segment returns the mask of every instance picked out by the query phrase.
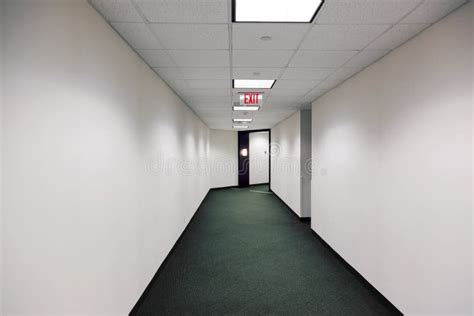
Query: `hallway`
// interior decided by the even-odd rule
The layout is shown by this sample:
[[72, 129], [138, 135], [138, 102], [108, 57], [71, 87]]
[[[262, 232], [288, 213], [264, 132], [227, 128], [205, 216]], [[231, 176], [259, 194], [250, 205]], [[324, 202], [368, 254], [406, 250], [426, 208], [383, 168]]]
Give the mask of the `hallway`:
[[474, 316], [474, 110], [474, 9], [473, 0], [0, 0], [0, 316], [284, 315], [349, 316], [355, 315]]
[[387, 305], [370, 291], [312, 234], [309, 224], [301, 221], [274, 194], [268, 194], [268, 186], [263, 185], [242, 189], [223, 189], [211, 190], [166, 262], [136, 311], [135, 315], [182, 315], [187, 314], [212, 315], [246, 314], [273, 315], [277, 314], [290, 315], [396, 315], [397, 311]]

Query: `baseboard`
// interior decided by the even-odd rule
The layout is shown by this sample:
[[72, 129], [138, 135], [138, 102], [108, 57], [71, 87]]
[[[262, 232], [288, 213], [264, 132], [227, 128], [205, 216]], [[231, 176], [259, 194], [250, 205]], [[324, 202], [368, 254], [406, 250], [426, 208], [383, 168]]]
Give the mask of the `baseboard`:
[[395, 314], [402, 315], [404, 314], [394, 305], [367, 280], [339, 254], [320, 236], [312, 229], [311, 230], [312, 234], [318, 241], [322, 243], [323, 246], [331, 252], [342, 265], [362, 283], [381, 303]]
[[302, 222], [309, 222], [311, 221], [311, 217], [301, 217], [285, 202], [282, 198], [278, 196], [278, 194], [274, 192], [274, 191], [270, 189], [270, 193], [271, 191], [281, 202], [285, 204], [285, 206], [291, 211], [291, 215], [292, 214], [296, 217]]
[[133, 307], [129, 314], [131, 316], [136, 315], [140, 307], [151, 289], [166, 265], [169, 259], [174, 252], [177, 246], [182, 238], [185, 234], [188, 228], [192, 222], [195, 218], [197, 213], [201, 210], [201, 206], [206, 199], [209, 193], [209, 192], [214, 189], [210, 189], [206, 194], [199, 205], [196, 211], [193, 215], [175, 243], [159, 267], [152, 279], [147, 286], [135, 305]]
[[[402, 315], [404, 314], [399, 310], [369, 282], [354, 268], [341, 256], [327, 243], [312, 229], [311, 230], [312, 234], [314, 235], [316, 239], [322, 243], [324, 247], [328, 249], [336, 258], [337, 260], [341, 262], [343, 266], [361, 282], [380, 302], [395, 314]], [[305, 222], [311, 221], [311, 217], [299, 217], [297, 213], [282, 199], [271, 189], [269, 190], [281, 201], [286, 205], [290, 212], [292, 214], [300, 220], [300, 221]]]

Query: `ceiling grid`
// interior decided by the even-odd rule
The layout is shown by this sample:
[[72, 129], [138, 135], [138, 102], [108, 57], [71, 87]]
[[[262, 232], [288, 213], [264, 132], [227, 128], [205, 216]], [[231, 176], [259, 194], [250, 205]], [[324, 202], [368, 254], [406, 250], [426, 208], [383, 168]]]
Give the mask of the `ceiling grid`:
[[[133, 49], [211, 129], [232, 129], [232, 118], [252, 118], [251, 129], [270, 128], [299, 109], [310, 107], [311, 102], [375, 62], [467, 1], [463, 0], [326, 0], [312, 23], [232, 23], [232, 0], [88, 0], [91, 4]], [[252, 89], [232, 89], [232, 79], [277, 79], [275, 85], [265, 93], [265, 101], [260, 111], [244, 113], [231, 111], [233, 103], [239, 101], [239, 93]]]

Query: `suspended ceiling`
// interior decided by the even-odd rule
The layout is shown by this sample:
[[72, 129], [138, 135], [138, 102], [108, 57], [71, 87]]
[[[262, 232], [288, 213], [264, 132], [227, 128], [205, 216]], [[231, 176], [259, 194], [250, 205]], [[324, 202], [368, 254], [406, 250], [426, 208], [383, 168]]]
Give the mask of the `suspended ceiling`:
[[[311, 102], [393, 50], [467, 1], [463, 0], [326, 0], [313, 23], [232, 23], [232, 0], [88, 0], [92, 5], [144, 60], [183, 100], [212, 129], [232, 129], [232, 117], [246, 117], [253, 118], [250, 129], [270, 128], [299, 109], [309, 108]], [[277, 79], [273, 89], [265, 92], [265, 101], [259, 112], [232, 112], [232, 104], [239, 101], [239, 92], [250, 90], [232, 89], [232, 79]], [[262, 41], [261, 36], [270, 36], [272, 40]]]

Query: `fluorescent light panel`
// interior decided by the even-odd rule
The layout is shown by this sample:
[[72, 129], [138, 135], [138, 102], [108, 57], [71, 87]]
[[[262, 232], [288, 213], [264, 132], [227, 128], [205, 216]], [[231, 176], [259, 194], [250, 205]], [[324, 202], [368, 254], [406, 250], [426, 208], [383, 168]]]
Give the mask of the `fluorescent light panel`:
[[233, 22], [303, 22], [307, 23], [312, 22], [324, 1], [325, 0], [241, 0], [233, 0], [234, 8], [233, 15]]
[[273, 86], [276, 80], [256, 80], [238, 79], [234, 79], [233, 82], [233, 88], [239, 89], [271, 89]]
[[252, 122], [252, 119], [248, 118], [235, 118], [234, 117], [233, 122], [248, 123]]
[[247, 129], [250, 127], [247, 125], [233, 125], [233, 128], [236, 129]]
[[233, 106], [233, 110], [236, 111], [258, 111], [260, 107], [258, 106]]

